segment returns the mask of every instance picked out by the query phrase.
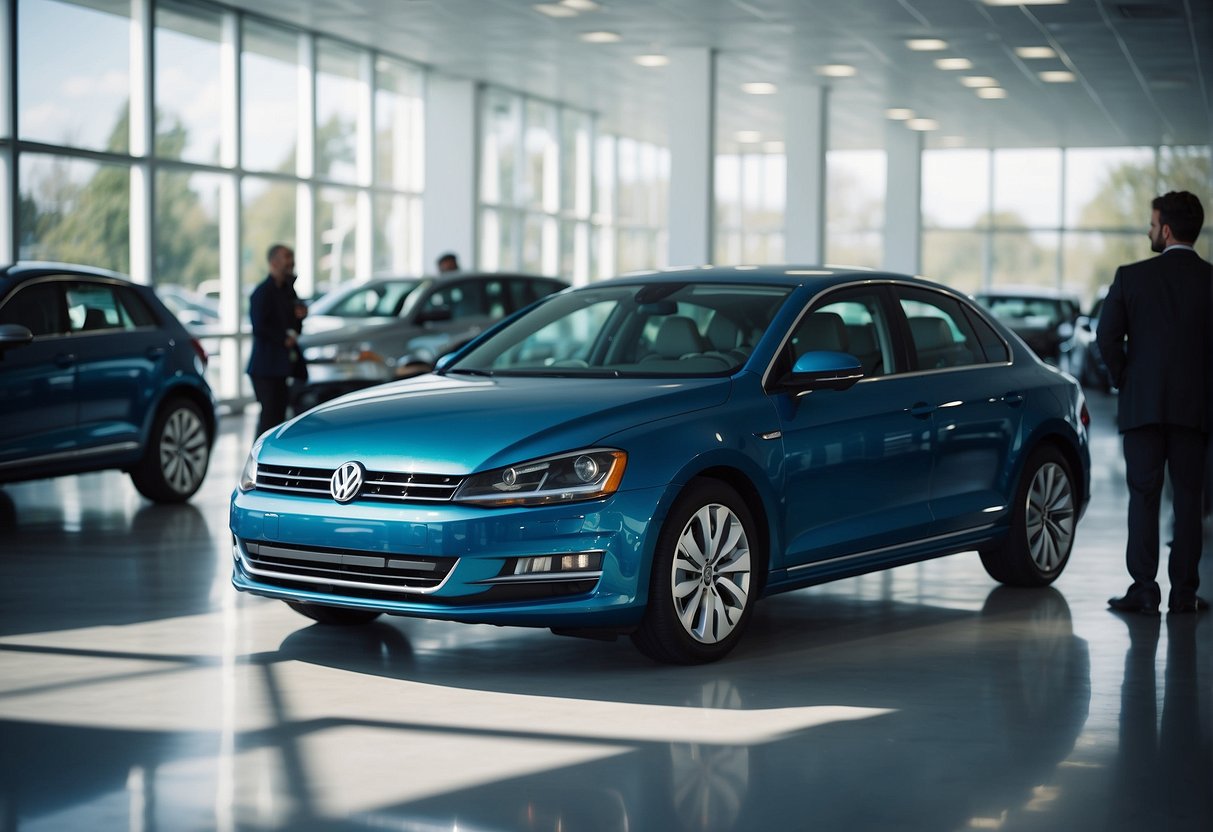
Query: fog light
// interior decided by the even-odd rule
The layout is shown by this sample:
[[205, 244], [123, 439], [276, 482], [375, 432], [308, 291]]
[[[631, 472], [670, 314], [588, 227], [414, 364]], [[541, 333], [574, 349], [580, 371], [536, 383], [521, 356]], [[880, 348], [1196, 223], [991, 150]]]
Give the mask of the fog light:
[[584, 552], [562, 555], [518, 558], [515, 562], [513, 575], [529, 575], [571, 572], [597, 571], [601, 569], [602, 552]]

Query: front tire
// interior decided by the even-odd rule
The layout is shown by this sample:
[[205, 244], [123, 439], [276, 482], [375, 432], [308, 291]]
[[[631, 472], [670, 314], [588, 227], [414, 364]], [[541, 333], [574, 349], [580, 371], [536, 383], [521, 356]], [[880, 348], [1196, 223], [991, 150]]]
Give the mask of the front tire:
[[179, 503], [188, 499], [199, 489], [208, 469], [211, 445], [211, 435], [200, 408], [190, 400], [183, 398], [172, 398], [163, 405], [155, 420], [143, 458], [130, 472], [133, 484], [142, 495], [156, 503]]
[[1069, 464], [1057, 449], [1046, 446], [1035, 449], [1029, 457], [1017, 486], [1013, 504], [1010, 532], [1002, 543], [982, 549], [980, 553], [983, 565], [990, 576], [999, 582], [1013, 586], [1036, 587], [1049, 585], [1061, 574], [1071, 553], [1077, 519], [1077, 497]]
[[375, 611], [342, 607], [335, 607], [313, 604], [287, 601], [286, 604], [294, 611], [321, 624], [336, 626], [356, 626], [366, 624], [379, 617], [380, 613]]
[[639, 650], [656, 661], [678, 664], [697, 664], [718, 660], [734, 649], [751, 617], [759, 584], [754, 579], [754, 566], [764, 562], [756, 548], [759, 540], [749, 509], [739, 495], [726, 484], [711, 480], [698, 480], [691, 482], [675, 502], [661, 530], [656, 545], [647, 607], [640, 627], [630, 637]]

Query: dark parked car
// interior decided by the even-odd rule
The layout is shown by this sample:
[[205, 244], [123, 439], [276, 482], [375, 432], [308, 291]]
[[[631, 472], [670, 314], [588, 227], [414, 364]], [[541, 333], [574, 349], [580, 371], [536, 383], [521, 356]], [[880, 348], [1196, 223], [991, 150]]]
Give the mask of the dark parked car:
[[515, 274], [463, 273], [452, 276], [418, 278], [400, 277], [379, 278], [336, 288], [311, 304], [300, 343], [309, 366], [309, 381], [294, 387], [292, 397], [296, 413], [339, 395], [388, 381], [429, 372], [438, 358], [464, 345], [491, 324], [541, 298], [568, 287], [565, 282], [552, 278]]
[[141, 494], [156, 502], [180, 502], [193, 495], [206, 475], [216, 424], [214, 396], [203, 377], [207, 353], [151, 289], [104, 270], [62, 264], [26, 262], [0, 269], [0, 452], [0, 483], [115, 468], [127, 471]]
[[903, 276], [862, 271], [767, 267], [645, 273], [596, 283], [547, 298], [439, 362], [437, 372], [346, 395], [265, 433], [254, 445], [231, 502], [236, 588], [285, 601], [303, 615], [327, 624], [363, 624], [384, 613], [470, 622], [547, 627], [570, 634], [629, 633], [642, 652], [666, 662], [706, 662], [722, 657], [737, 643], [759, 599], [775, 593], [948, 554], [976, 550], [992, 578], [1014, 586], [1047, 586], [1064, 570], [1089, 490], [1088, 411], [1078, 382], [1044, 363], [973, 303], [945, 287]]
[[988, 290], [974, 295], [996, 318], [1019, 336], [1043, 360], [1074, 375], [1078, 375], [1076, 330], [1081, 312], [1080, 302], [1075, 298], [1052, 290], [1039, 288], [1021, 289], [1006, 288]]
[[1075, 375], [1084, 386], [1107, 392], [1112, 391], [1112, 383], [1095, 338], [1098, 328], [1099, 318], [1106, 294], [1106, 287], [1094, 303], [1089, 314], [1079, 319], [1078, 333], [1084, 345]]

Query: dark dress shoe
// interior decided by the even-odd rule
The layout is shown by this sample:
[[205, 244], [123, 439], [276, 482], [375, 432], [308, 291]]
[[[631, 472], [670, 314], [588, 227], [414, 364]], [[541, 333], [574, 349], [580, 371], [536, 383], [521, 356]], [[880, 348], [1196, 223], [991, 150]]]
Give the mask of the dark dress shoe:
[[1190, 598], [1180, 599], [1171, 599], [1169, 606], [1169, 612], [1173, 614], [1178, 613], [1195, 613], [1205, 611], [1210, 608], [1209, 602], [1198, 596], [1194, 596]]
[[1108, 603], [1109, 608], [1117, 612], [1151, 615], [1159, 614], [1159, 603], [1153, 599], [1126, 594], [1125, 596], [1109, 598]]

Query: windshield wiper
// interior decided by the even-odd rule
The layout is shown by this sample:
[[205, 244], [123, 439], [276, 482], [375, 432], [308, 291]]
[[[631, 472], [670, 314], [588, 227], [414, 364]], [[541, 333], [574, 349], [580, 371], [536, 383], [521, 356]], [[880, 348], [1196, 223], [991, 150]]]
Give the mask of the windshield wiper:
[[493, 375], [492, 371], [470, 368], [457, 368], [446, 371], [449, 374], [460, 374], [476, 376], [489, 377]]

